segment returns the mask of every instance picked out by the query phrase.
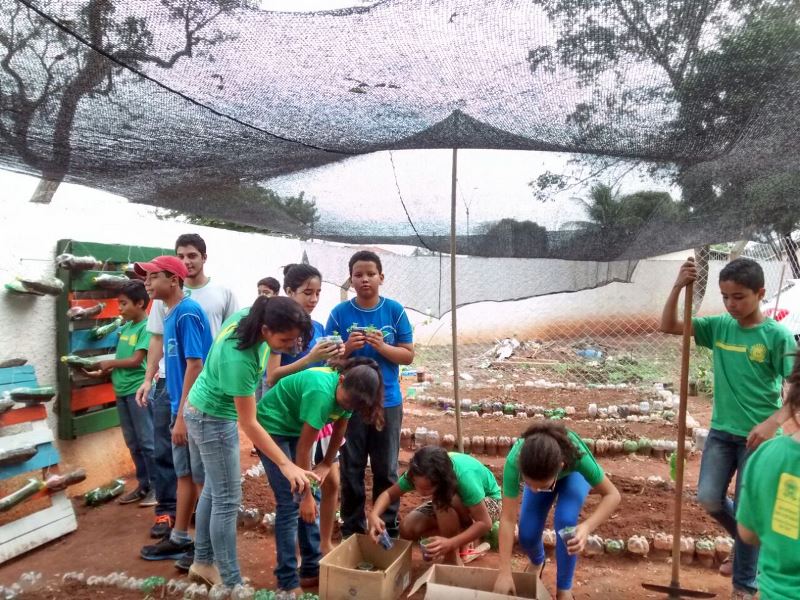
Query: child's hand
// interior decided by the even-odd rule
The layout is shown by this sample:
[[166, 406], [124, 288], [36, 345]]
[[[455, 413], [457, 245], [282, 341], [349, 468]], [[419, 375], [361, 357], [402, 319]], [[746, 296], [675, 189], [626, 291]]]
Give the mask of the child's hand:
[[318, 476], [314, 473], [310, 471], [306, 471], [288, 460], [286, 463], [279, 467], [282, 474], [288, 481], [290, 485], [290, 489], [292, 493], [304, 494], [310, 487], [309, 480], [314, 479], [318, 480]]
[[425, 551], [435, 559], [443, 557], [455, 549], [450, 538], [440, 536], [436, 536], [431, 538], [425, 546]]
[[338, 346], [329, 342], [323, 342], [315, 345], [309, 352], [309, 356], [310, 362], [315, 362], [324, 361], [336, 357], [339, 353]]
[[97, 370], [89, 371], [85, 369], [81, 369], [84, 375], [85, 375], [92, 378], [98, 378], [96, 379], [102, 378], [107, 374], [102, 371], [103, 370]]
[[106, 373], [110, 372], [113, 368], [110, 364], [110, 361], [100, 361], [96, 363], [96, 367], [100, 370]]
[[775, 435], [779, 426], [777, 420], [771, 417], [753, 428], [747, 437], [746, 448], [750, 450], [754, 450], [764, 442], [772, 439]]
[[681, 266], [675, 285], [678, 287], [682, 288], [693, 282], [697, 279], [697, 269], [693, 258], [689, 257], [685, 263]]
[[147, 406], [148, 399], [150, 391], [152, 387], [152, 383], [146, 379], [145, 380], [136, 392], [136, 396], [135, 396], [137, 405], [142, 408]]
[[313, 471], [316, 475], [320, 484], [322, 484], [330, 473], [331, 466], [321, 462], [314, 467]]
[[177, 446], [183, 446], [188, 444], [188, 435], [185, 421], [182, 415], [178, 415], [172, 430], [172, 443]]
[[349, 354], [364, 347], [367, 341], [366, 336], [361, 332], [352, 332], [345, 343], [345, 352]]
[[380, 536], [385, 530], [385, 522], [377, 515], [373, 512], [371, 512], [368, 517], [368, 531], [371, 538], [377, 544]]
[[385, 344], [383, 335], [381, 331], [372, 331], [366, 334], [366, 342], [372, 347], [379, 351], [381, 347]]
[[307, 492], [300, 504], [300, 516], [305, 523], [314, 523], [317, 517], [317, 510], [316, 501], [313, 494]]
[[496, 594], [512, 595], [516, 594], [514, 581], [510, 572], [506, 573], [500, 573], [497, 578], [494, 585], [493, 590]]

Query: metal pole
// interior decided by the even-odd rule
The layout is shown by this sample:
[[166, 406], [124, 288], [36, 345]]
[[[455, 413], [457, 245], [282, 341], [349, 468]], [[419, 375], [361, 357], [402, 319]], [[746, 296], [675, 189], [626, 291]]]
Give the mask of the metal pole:
[[451, 210], [450, 260], [451, 329], [452, 335], [453, 377], [453, 385], [456, 425], [456, 439], [458, 451], [463, 453], [462, 423], [461, 418], [461, 406], [459, 388], [458, 344], [457, 333], [457, 309], [456, 286], [456, 197], [457, 175], [457, 149], [453, 147], [452, 164]]

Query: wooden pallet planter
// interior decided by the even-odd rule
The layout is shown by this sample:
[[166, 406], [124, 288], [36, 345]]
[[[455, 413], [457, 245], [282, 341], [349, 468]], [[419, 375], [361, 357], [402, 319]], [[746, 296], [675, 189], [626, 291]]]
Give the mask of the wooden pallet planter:
[[[41, 492], [12, 509], [13, 514], [5, 513], [10, 520], [0, 525], [0, 564], [21, 554], [73, 531], [78, 527], [72, 504], [63, 491], [52, 495]], [[46, 421], [46, 408], [42, 405], [27, 407], [19, 405], [0, 415], [0, 450], [15, 449], [28, 446], [35, 446], [37, 451], [33, 457], [21, 463], [0, 467], [0, 487], [4, 495], [14, 490], [6, 488], [18, 486], [22, 476], [27, 475], [43, 479], [49, 469], [58, 465], [60, 458], [54, 443], [54, 436]], [[32, 387], [38, 385], [33, 366], [25, 366], [0, 369], [0, 393], [19, 387]], [[9, 433], [8, 426], [30, 423], [30, 429], [26, 431]]]
[[[76, 272], [61, 268], [57, 269], [57, 275], [65, 284], [64, 291], [56, 302], [57, 344], [57, 356], [73, 354], [87, 356], [114, 352], [118, 339], [118, 333], [111, 334], [99, 340], [91, 338], [90, 329], [97, 325], [105, 325], [118, 316], [119, 310], [116, 292], [96, 287], [92, 278], [101, 275], [122, 275], [124, 266], [130, 263], [148, 261], [157, 256], [174, 253], [170, 249], [94, 243], [74, 240], [59, 240], [55, 255], [69, 253], [78, 256], [93, 256], [102, 263], [104, 270], [100, 271], [95, 270]], [[117, 426], [119, 422], [113, 389], [107, 380], [88, 381], [80, 376], [73, 376], [72, 369], [66, 365], [58, 363], [58, 384], [59, 396], [57, 404], [59, 439], [73, 439], [80, 436]], [[88, 308], [93, 306], [102, 301], [106, 306], [96, 318], [82, 321], [70, 321], [66, 315], [68, 309], [77, 306]]]

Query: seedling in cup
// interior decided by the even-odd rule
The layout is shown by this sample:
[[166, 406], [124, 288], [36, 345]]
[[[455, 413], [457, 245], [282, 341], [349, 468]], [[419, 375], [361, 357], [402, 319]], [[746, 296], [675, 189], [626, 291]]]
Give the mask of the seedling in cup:
[[427, 545], [432, 541], [428, 537], [420, 539], [419, 544], [422, 552], [422, 556], [423, 560], [427, 562], [432, 561], [433, 557], [427, 550]]
[[572, 526], [568, 526], [558, 530], [558, 534], [563, 541], [565, 545], [568, 545], [569, 541], [575, 537], [576, 533], [576, 527]]
[[394, 544], [393, 540], [389, 537], [388, 533], [385, 529], [380, 535], [378, 539], [378, 543], [386, 550], [390, 550]]

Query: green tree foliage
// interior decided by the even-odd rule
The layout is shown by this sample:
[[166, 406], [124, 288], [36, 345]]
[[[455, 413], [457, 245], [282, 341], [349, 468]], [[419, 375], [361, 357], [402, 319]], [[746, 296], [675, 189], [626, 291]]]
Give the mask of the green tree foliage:
[[[275, 234], [288, 234], [306, 238], [313, 237], [313, 228], [320, 217], [314, 200], [307, 200], [302, 191], [296, 196], [283, 197], [273, 190], [253, 184], [223, 183], [213, 187], [196, 185], [189, 183], [181, 183], [162, 187], [158, 193], [158, 197], [170, 200], [173, 205], [176, 200], [189, 208], [185, 210], [163, 210], [156, 213], [163, 219], [182, 219], [190, 223], [239, 231]], [[216, 207], [232, 206], [251, 216], [252, 225], [231, 222], [210, 216], [199, 216], [191, 212], [191, 207], [201, 207], [204, 215], [213, 215]]]

